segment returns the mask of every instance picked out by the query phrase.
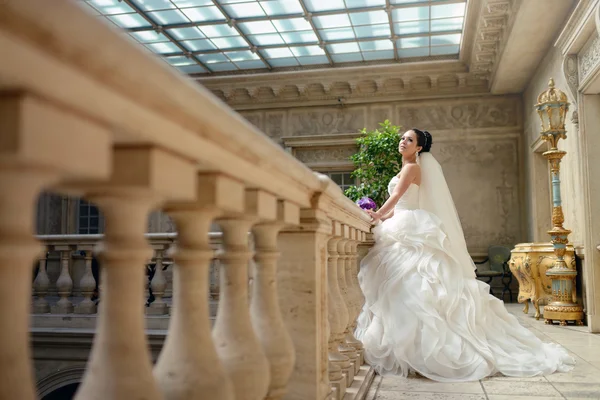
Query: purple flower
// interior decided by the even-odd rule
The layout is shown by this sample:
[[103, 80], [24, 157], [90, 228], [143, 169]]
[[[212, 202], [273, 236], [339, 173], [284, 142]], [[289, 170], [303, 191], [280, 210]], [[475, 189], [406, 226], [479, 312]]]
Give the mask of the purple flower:
[[375, 210], [377, 207], [376, 203], [371, 199], [368, 197], [364, 197], [360, 199], [355, 203], [362, 209], [365, 210]]

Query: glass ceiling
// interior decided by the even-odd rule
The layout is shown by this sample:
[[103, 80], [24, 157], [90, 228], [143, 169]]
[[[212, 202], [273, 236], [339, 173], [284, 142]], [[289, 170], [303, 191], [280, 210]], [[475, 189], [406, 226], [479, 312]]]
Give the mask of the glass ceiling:
[[86, 8], [100, 18], [105, 18], [128, 32], [133, 38], [182, 72], [192, 74], [230, 73], [241, 70], [277, 70], [316, 65], [342, 66], [347, 63], [374, 61], [389, 62], [422, 60], [433, 56], [454, 58], [458, 56], [463, 30], [466, 0], [80, 0]]

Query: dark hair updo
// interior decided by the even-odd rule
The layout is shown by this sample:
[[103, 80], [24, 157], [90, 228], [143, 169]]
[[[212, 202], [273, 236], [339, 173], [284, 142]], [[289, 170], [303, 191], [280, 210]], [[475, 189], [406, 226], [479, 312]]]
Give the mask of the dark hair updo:
[[417, 139], [417, 145], [422, 147], [421, 151], [418, 153], [428, 152], [430, 151], [432, 143], [432, 135], [427, 131], [422, 131], [416, 128], [412, 128], [412, 131], [416, 133]]

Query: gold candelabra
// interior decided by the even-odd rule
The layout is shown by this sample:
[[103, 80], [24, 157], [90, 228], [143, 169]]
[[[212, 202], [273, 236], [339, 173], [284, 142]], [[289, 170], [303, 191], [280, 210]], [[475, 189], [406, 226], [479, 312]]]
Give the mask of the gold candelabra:
[[547, 270], [546, 275], [552, 280], [552, 301], [544, 307], [543, 313], [546, 324], [551, 324], [556, 320], [562, 325], [566, 325], [568, 321], [573, 321], [578, 325], [582, 325], [583, 315], [583, 309], [577, 302], [576, 280], [577, 273], [576, 269], [568, 267], [564, 259], [568, 238], [571, 231], [563, 227], [564, 219], [562, 208], [560, 184], [560, 162], [567, 153], [558, 149], [558, 143], [560, 139], [566, 139], [565, 119], [569, 108], [569, 104], [565, 93], [555, 88], [554, 80], [550, 79], [549, 88], [538, 96], [538, 102], [535, 106], [541, 120], [541, 131], [542, 139], [550, 143], [550, 149], [542, 154], [550, 164], [553, 203], [552, 216], [552, 229], [548, 232], [552, 239], [553, 248], [556, 259], [552, 268]]

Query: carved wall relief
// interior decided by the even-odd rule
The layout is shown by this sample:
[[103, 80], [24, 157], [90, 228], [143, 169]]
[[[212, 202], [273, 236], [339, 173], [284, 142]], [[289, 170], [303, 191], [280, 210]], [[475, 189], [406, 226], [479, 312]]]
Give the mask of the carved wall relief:
[[578, 58], [579, 66], [580, 82], [584, 81], [596, 68], [600, 62], [600, 38], [598, 34], [594, 34], [588, 43], [584, 47], [581, 51]]
[[290, 111], [289, 118], [290, 130], [289, 132], [291, 136], [342, 133], [355, 132], [365, 127], [366, 119], [365, 117], [366, 111], [365, 107], [353, 108], [319, 109], [299, 110]]
[[431, 130], [437, 129], [472, 128], [505, 127], [518, 125], [519, 106], [519, 102], [508, 100], [502, 101], [490, 102], [482, 101], [476, 101], [460, 104], [453, 104], [453, 103], [412, 106], [397, 105], [397, 121], [403, 125], [408, 126], [416, 126]]
[[344, 147], [313, 148], [294, 149], [294, 156], [303, 162], [308, 164], [312, 163], [335, 162], [342, 162], [346, 161], [350, 165], [349, 157], [356, 153], [356, 146], [348, 146]]

